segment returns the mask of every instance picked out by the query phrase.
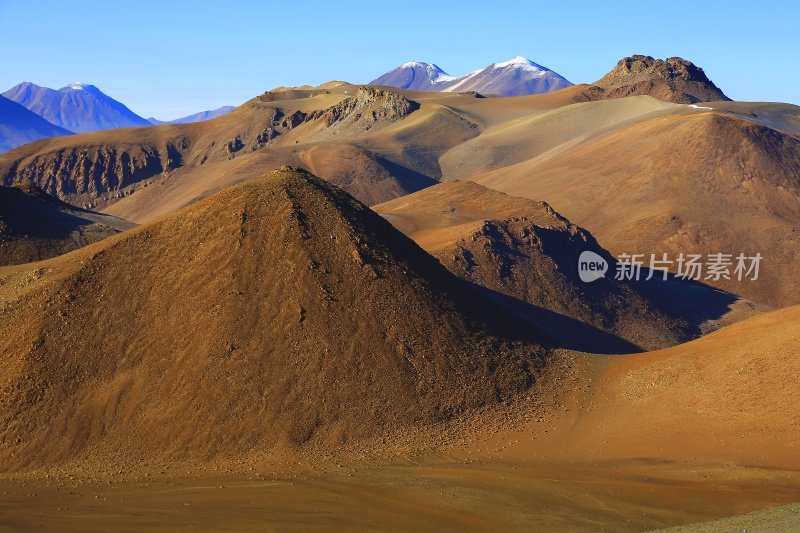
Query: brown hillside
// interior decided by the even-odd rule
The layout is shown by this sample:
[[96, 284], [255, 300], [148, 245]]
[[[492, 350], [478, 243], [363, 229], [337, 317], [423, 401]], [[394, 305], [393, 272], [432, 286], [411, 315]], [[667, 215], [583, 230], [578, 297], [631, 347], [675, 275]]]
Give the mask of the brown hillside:
[[[58, 138], [30, 144], [0, 156], [0, 182], [6, 185], [17, 183], [33, 183], [52, 195], [85, 207], [104, 207], [169, 176], [181, 169], [192, 169], [233, 159], [274, 146], [293, 146], [302, 138], [304, 142], [325, 140], [331, 137], [351, 137], [378, 130], [411, 114], [420, 105], [394, 92], [380, 89], [342, 85], [329, 90], [269, 92], [253, 99], [226, 115], [210, 121], [190, 124], [176, 124], [90, 133], [69, 139]], [[282, 163], [293, 162], [291, 149], [282, 159]], [[401, 165], [397, 179], [404, 179]], [[265, 172], [262, 167], [259, 173], [248, 177], [257, 177]], [[394, 168], [387, 172], [394, 176]]]
[[48, 195], [33, 185], [23, 185], [16, 187], [0, 187], [0, 265], [10, 265], [37, 261], [65, 253], [108, 237], [134, 225], [111, 216], [84, 210], [74, 207]]
[[325, 120], [311, 121], [281, 136], [264, 148], [213, 163], [182, 167], [168, 176], [107, 208], [106, 212], [139, 223], [146, 223], [178, 209], [197, 199], [239, 182], [262, 175], [265, 171], [287, 164], [308, 170], [338, 186], [368, 205], [380, 203], [434, 184], [443, 177], [439, 162], [440, 156], [457, 145], [479, 134], [480, 126], [475, 121], [480, 119], [468, 111], [455, 110], [449, 103], [478, 100], [472, 96], [435, 93], [435, 97], [416, 94], [405, 94], [407, 101], [418, 97], [420, 107], [401, 120], [368, 128], [333, 125], [327, 128]]
[[482, 405], [509, 399], [531, 385], [545, 352], [514, 328], [514, 321], [470, 289], [379, 216], [328, 183], [298, 170], [284, 169], [270, 177], [225, 191], [163, 220], [34, 267], [5, 267], [0, 286], [0, 406], [0, 464], [5, 470], [60, 463], [71, 458], [110, 461], [201, 459], [253, 452], [267, 455], [282, 447], [338, 443], [406, 426], [436, 422]]
[[800, 465], [800, 418], [793, 398], [800, 383], [800, 328], [795, 327], [800, 317], [800, 307], [795, 306], [754, 317], [689, 343], [664, 350], [630, 357], [594, 359], [599, 371], [572, 424], [568, 425], [570, 439], [558, 441], [553, 452], [569, 459], [575, 457], [594, 462], [626, 458], [650, 458], [654, 461], [693, 461], [703, 463], [797, 470]]
[[791, 266], [797, 263], [800, 216], [800, 139], [728, 111], [703, 110], [689, 114], [671, 112], [643, 116], [641, 120], [601, 130], [579, 142], [563, 144], [537, 157], [500, 169], [491, 169], [472, 176], [478, 183], [515, 195], [547, 200], [555, 209], [592, 232], [613, 253], [699, 253], [761, 254], [764, 258], [757, 281], [720, 280], [708, 282], [731, 293], [774, 306], [790, 305], [800, 301], [800, 286]]
[[[656, 349], [680, 343], [717, 328], [722, 324], [748, 316], [761, 308], [733, 296], [699, 285], [673, 281], [626, 282], [614, 280], [614, 259], [586, 230], [571, 223], [545, 203], [507, 195], [467, 181], [458, 181], [437, 185], [373, 208], [436, 257], [452, 272], [463, 279], [594, 326], [646, 349]], [[577, 268], [579, 255], [587, 249], [606, 258], [611, 268], [606, 279], [584, 284], [579, 278]]]

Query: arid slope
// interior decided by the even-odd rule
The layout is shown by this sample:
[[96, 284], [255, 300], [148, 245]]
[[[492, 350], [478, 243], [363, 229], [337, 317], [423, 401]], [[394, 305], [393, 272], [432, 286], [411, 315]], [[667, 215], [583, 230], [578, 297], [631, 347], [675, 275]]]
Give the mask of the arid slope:
[[560, 452], [592, 461], [626, 458], [648, 458], [676, 461], [691, 460], [797, 470], [800, 466], [797, 450], [800, 445], [800, 416], [792, 399], [800, 383], [800, 330], [796, 326], [800, 316], [800, 307], [795, 306], [754, 317], [686, 344], [648, 354], [595, 360], [599, 365], [591, 393], [582, 400], [573, 425], [568, 425], [570, 438], [559, 443]]
[[481, 170], [470, 176], [479, 183], [511, 194], [546, 200], [558, 211], [589, 230], [614, 253], [669, 253], [674, 260], [679, 252], [707, 255], [714, 253], [763, 255], [758, 281], [709, 280], [716, 287], [774, 306], [789, 305], [800, 301], [800, 287], [790, 265], [797, 264], [800, 214], [800, 139], [728, 111], [690, 110], [689, 114], [671, 112], [602, 131], [577, 143], [565, 144], [529, 160], [502, 168]]
[[532, 385], [546, 353], [492, 303], [474, 292], [379, 216], [338, 189], [306, 173], [286, 168], [267, 178], [229, 189], [168, 218], [50, 261], [0, 270], [0, 371], [0, 465], [4, 469], [60, 464], [72, 458], [90, 459], [94, 465], [235, 456], [315, 445], [324, 446], [448, 419], [461, 412], [514, 397]]

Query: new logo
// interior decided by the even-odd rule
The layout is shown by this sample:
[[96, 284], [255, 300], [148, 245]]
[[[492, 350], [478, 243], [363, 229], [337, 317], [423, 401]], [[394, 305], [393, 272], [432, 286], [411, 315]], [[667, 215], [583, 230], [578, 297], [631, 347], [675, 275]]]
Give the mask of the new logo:
[[578, 262], [578, 271], [581, 281], [588, 283], [592, 282], [598, 279], [603, 278], [608, 270], [608, 263], [603, 257], [591, 251], [583, 251], [579, 257]]

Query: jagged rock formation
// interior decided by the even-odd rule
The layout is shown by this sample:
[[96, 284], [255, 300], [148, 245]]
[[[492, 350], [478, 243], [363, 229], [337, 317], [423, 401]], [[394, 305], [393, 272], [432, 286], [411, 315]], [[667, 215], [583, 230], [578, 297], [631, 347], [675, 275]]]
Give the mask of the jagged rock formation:
[[618, 98], [636, 95], [649, 95], [662, 100], [677, 103], [689, 104], [700, 102], [730, 100], [706, 75], [704, 71], [690, 61], [677, 57], [672, 57], [664, 60], [642, 55], [634, 55], [619, 61], [613, 69], [590, 88], [590, 92], [595, 98]]
[[312, 115], [312, 119], [322, 119], [327, 127], [336, 126], [335, 130], [364, 131], [384, 126], [402, 119], [419, 108], [419, 104], [408, 99], [394, 92], [374, 87], [367, 86], [359, 88], [355, 96], [344, 100], [338, 104], [328, 109]]
[[130, 187], [179, 167], [182, 163], [182, 153], [188, 146], [187, 141], [179, 140], [177, 142], [132, 144], [128, 145], [92, 145], [67, 147], [51, 152], [37, 153], [22, 162], [18, 160], [6, 168], [2, 181], [3, 185], [24, 184], [33, 184], [49, 194], [81, 204], [87, 208], [101, 206], [125, 196]]

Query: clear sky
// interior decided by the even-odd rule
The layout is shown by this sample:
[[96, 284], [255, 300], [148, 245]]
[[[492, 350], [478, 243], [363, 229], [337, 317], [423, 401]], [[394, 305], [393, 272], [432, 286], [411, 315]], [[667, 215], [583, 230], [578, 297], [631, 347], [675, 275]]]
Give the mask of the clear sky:
[[26, 80], [56, 89], [76, 81], [92, 83], [142, 116], [169, 119], [224, 105], [236, 105], [268, 89], [283, 85], [318, 84], [335, 78], [363, 84], [407, 60], [432, 61], [451, 74], [461, 74], [520, 54], [552, 69], [576, 84], [601, 78], [622, 57], [638, 52], [658, 57], [680, 56], [696, 62], [727, 95], [737, 100], [800, 102], [800, 0], [756, 1], [702, 2], [635, 2], [529, 1], [383, 1], [313, 0], [193, 2], [139, 0], [129, 2], [0, 0], [0, 91]]

